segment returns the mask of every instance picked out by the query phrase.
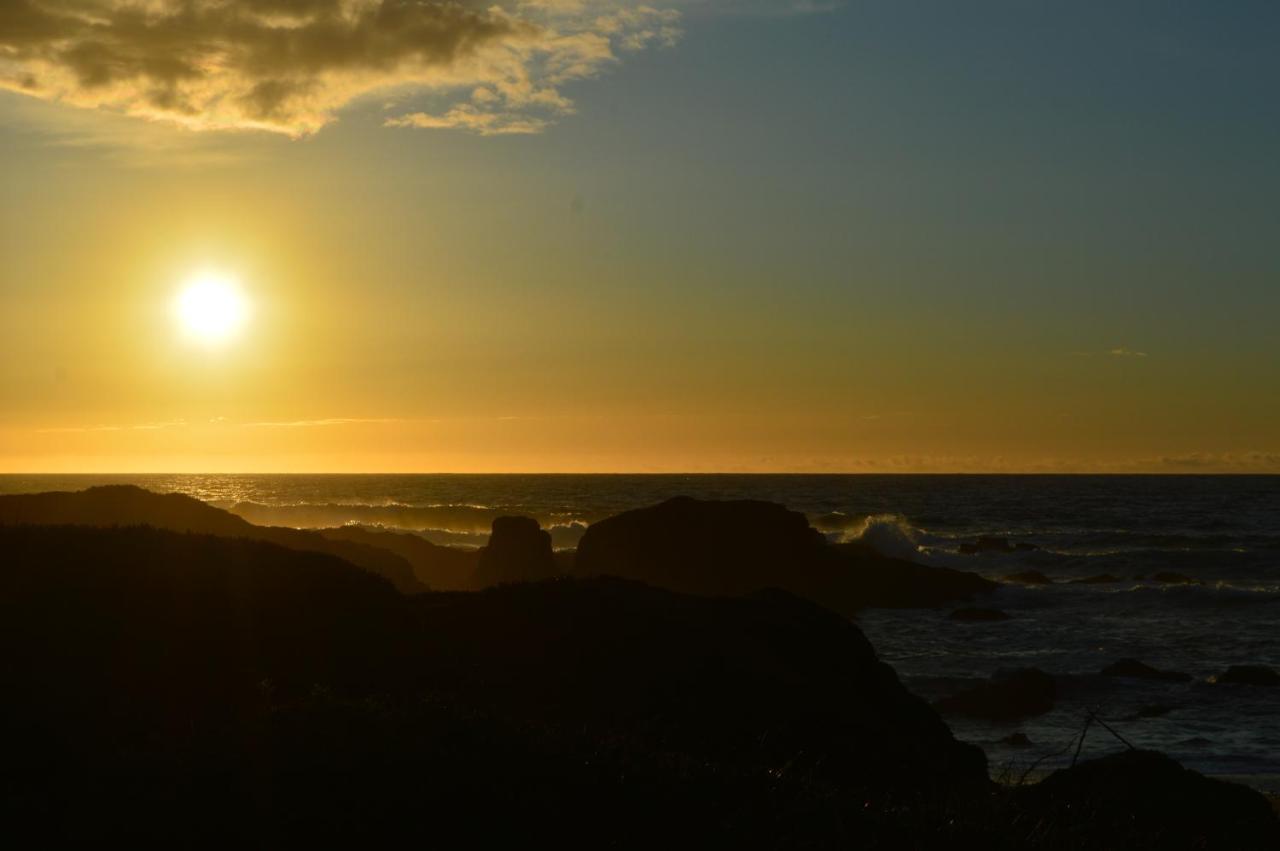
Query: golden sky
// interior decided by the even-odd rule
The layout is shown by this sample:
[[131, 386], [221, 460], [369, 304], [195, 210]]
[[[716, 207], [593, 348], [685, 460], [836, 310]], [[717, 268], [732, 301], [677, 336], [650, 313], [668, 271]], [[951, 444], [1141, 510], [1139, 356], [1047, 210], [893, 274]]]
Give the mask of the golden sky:
[[[999, 37], [939, 3], [930, 29], [888, 4], [768, 4], [707, 0], [645, 6], [607, 0], [419, 5], [380, 0], [227, 0], [207, 3], [22, 0], [0, 10], [0, 340], [0, 472], [257, 471], [1280, 471], [1280, 267], [1274, 249], [1280, 125], [1263, 82], [1279, 63], [1242, 21], [1169, 20], [1183, 52], [1168, 53], [1137, 18], [1114, 18], [1088, 69], [1075, 56], [1090, 22], [1024, 9], [1003, 22], [1016, 38]], [[174, 300], [203, 271], [236, 281], [251, 311], [240, 333], [215, 345], [194, 342], [174, 314]]]

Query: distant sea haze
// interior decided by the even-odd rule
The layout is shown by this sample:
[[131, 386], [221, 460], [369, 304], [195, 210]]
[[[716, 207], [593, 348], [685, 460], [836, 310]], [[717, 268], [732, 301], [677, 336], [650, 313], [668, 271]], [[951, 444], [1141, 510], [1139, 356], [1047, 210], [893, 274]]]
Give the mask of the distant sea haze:
[[[257, 524], [315, 528], [355, 524], [412, 531], [437, 543], [468, 547], [483, 546], [494, 517], [511, 514], [532, 516], [550, 531], [556, 548], [573, 548], [590, 522], [679, 495], [710, 499], [756, 499], [777, 502], [807, 514], [812, 525], [834, 540], [858, 538], [888, 555], [978, 572], [995, 579], [1034, 570], [1054, 581], [1046, 585], [1008, 584], [985, 602], [1012, 616], [1001, 623], [961, 624], [947, 619], [948, 611], [875, 609], [863, 612], [858, 621], [883, 658], [893, 664], [910, 688], [930, 699], [1003, 670], [1036, 666], [1072, 683], [1052, 713], [1014, 727], [958, 719], [951, 722], [958, 736], [986, 747], [994, 768], [1028, 758], [1026, 752], [1000, 741], [1022, 731], [1041, 751], [1056, 750], [1078, 733], [1085, 707], [1098, 708], [1134, 744], [1163, 751], [1206, 773], [1249, 776], [1261, 787], [1280, 788], [1280, 713], [1274, 712], [1275, 690], [1211, 686], [1207, 680], [1232, 664], [1280, 665], [1280, 476], [576, 475], [234, 475], [52, 476], [0, 475], [0, 493], [82, 489], [96, 484], [133, 483], [152, 490], [181, 492], [230, 510]], [[1123, 657], [1192, 675], [1191, 683], [1150, 683], [1118, 692], [1098, 672]], [[1007, 540], [1009, 552], [965, 553], [983, 536]], [[1086, 743], [1085, 753], [1114, 744], [1095, 737]], [[1116, 579], [1106, 583], [1071, 583], [1099, 575]], [[1190, 582], [1154, 581], [1156, 574], [1181, 576]]]

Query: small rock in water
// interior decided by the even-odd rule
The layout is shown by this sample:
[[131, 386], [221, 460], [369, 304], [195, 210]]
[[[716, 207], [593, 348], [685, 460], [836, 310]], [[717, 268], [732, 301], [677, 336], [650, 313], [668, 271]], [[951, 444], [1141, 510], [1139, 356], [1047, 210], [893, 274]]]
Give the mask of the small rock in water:
[[1166, 681], [1175, 682], [1188, 682], [1193, 678], [1186, 673], [1156, 669], [1140, 661], [1126, 658], [1109, 665], [1100, 672], [1103, 676]]
[[475, 586], [481, 588], [509, 582], [537, 581], [555, 576], [558, 570], [554, 557], [549, 533], [541, 529], [537, 519], [520, 516], [501, 516], [492, 521], [492, 531], [488, 544], [480, 550], [479, 561], [474, 576]]
[[971, 622], [979, 622], [1002, 621], [1010, 619], [1009, 614], [997, 609], [974, 607], [965, 607], [954, 610], [949, 617], [953, 620]]
[[985, 683], [938, 701], [934, 705], [937, 710], [945, 714], [984, 718], [990, 720], [1008, 720], [1045, 714], [1052, 709], [1056, 698], [1056, 685], [1052, 676], [1038, 669], [1030, 668], [1016, 671], [1005, 677]]
[[1117, 583], [1123, 581], [1119, 578], [1110, 574], [1102, 574], [1098, 575], [1070, 580], [1070, 584], [1100, 584]]
[[1053, 580], [1048, 577], [1040, 571], [1031, 570], [1007, 575], [1003, 577], [1006, 581], [1028, 585], [1045, 585], [1052, 584]]
[[1229, 667], [1227, 671], [1210, 679], [1211, 681], [1220, 684], [1240, 684], [1260, 686], [1275, 686], [1280, 685], [1280, 674], [1274, 670], [1261, 665], [1241, 665]]
[[1015, 732], [1004, 738], [999, 740], [998, 744], [1003, 744], [1010, 747], [1023, 748], [1033, 747], [1033, 743], [1025, 733], [1021, 732]]
[[960, 553], [965, 554], [1002, 553], [1014, 552], [1015, 548], [1007, 538], [988, 536], [981, 536], [973, 542], [963, 542], [960, 546]]
[[1152, 718], [1161, 717], [1171, 712], [1174, 708], [1173, 706], [1156, 704], [1143, 706], [1138, 709], [1135, 715], [1136, 718]]

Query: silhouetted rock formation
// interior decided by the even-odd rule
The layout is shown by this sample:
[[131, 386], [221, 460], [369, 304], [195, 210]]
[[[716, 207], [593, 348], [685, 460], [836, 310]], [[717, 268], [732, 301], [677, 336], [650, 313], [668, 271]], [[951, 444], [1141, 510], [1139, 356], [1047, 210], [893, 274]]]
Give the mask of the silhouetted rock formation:
[[559, 574], [559, 568], [553, 554], [550, 534], [540, 528], [536, 519], [516, 516], [505, 516], [494, 519], [489, 542], [479, 551], [479, 562], [474, 581], [475, 588], [483, 588], [503, 583], [533, 581], [550, 578]]
[[120, 526], [145, 525], [160, 529], [266, 541], [297, 550], [335, 555], [363, 569], [388, 579], [404, 594], [425, 590], [408, 562], [389, 551], [346, 540], [330, 540], [315, 532], [279, 527], [256, 526], [237, 516], [182, 494], [160, 494], [130, 485], [93, 486], [83, 491], [11, 495], [0, 495], [0, 525], [29, 524], [47, 525], [66, 524], [94, 526]]
[[[299, 830], [407, 830], [457, 819], [471, 830], [497, 830], [487, 822], [592, 834], [597, 841], [630, 836], [655, 818], [704, 824], [723, 837], [733, 819], [746, 819], [744, 837], [769, 824], [752, 811], [766, 801], [836, 784], [865, 800], [934, 801], [987, 788], [982, 751], [956, 741], [934, 711], [904, 688], [853, 623], [780, 591], [732, 598], [694, 598], [622, 580], [574, 580], [505, 586], [478, 593], [397, 594], [389, 583], [329, 556], [249, 541], [144, 528], [0, 527], [0, 650], [6, 682], [0, 729], [23, 733], [6, 752], [6, 770], [23, 780], [24, 803], [57, 838], [92, 839], [105, 829], [174, 831], [217, 843]], [[563, 806], [568, 793], [584, 811], [565, 821]], [[438, 800], [453, 801], [461, 811], [430, 809]], [[634, 808], [623, 822], [610, 824], [621, 806]]]
[[438, 545], [416, 534], [367, 529], [356, 525], [318, 530], [319, 534], [331, 540], [347, 541], [389, 551], [406, 560], [412, 567], [416, 579], [431, 590], [471, 590], [476, 588], [475, 574], [479, 559], [479, 551]]
[[635, 579], [679, 591], [717, 595], [739, 595], [770, 587], [782, 588], [847, 614], [865, 606], [936, 606], [994, 589], [996, 584], [971, 573], [925, 566], [879, 555], [860, 543], [828, 545], [802, 514], [773, 503], [754, 501], [705, 501], [681, 496], [651, 507], [629, 511], [591, 525], [579, 543], [573, 572], [580, 576], [612, 575]]
[[1019, 731], [1011, 734], [998, 741], [999, 743], [1010, 747], [1021, 748], [1025, 748], [1034, 747], [1033, 743], [1025, 733]]
[[1259, 686], [1280, 686], [1280, 673], [1267, 667], [1258, 665], [1239, 665], [1229, 667], [1227, 671], [1215, 677], [1213, 681], [1218, 684], [1239, 684]]
[[936, 701], [933, 706], [944, 714], [975, 717], [999, 721], [1042, 715], [1052, 710], [1056, 696], [1056, 683], [1051, 675], [1030, 667], [998, 677], [952, 696]]
[[1003, 579], [1008, 582], [1029, 585], [1045, 585], [1052, 584], [1053, 580], [1041, 572], [1034, 570], [1029, 570], [1004, 576]]
[[988, 622], [1009, 620], [1010, 616], [1001, 610], [981, 607], [964, 607], [952, 611], [949, 616], [951, 620], [970, 622]]
[[1121, 659], [1105, 668], [1100, 672], [1103, 676], [1176, 682], [1189, 682], [1193, 678], [1188, 674], [1180, 672], [1160, 670], [1133, 659]]
[[679, 496], [655, 506], [628, 511], [590, 525], [578, 544], [574, 571], [581, 575], [617, 575], [679, 590], [717, 594], [742, 594], [768, 587], [780, 586], [779, 578], [798, 571], [808, 571], [825, 549], [825, 538], [810, 526], [804, 515], [774, 503], [758, 501], [705, 501]]
[[[1043, 781], [1019, 792], [1019, 806], [1046, 846], [1080, 848], [1221, 849], [1259, 849], [1280, 847], [1280, 825], [1264, 796], [1243, 786], [1204, 777], [1160, 753], [1133, 750], [1082, 763], [1071, 769], [1056, 771]], [[1051, 836], [1061, 837], [1061, 846], [1044, 841]]]
[[[982, 751], [956, 741], [934, 711], [907, 691], [850, 621], [781, 591], [715, 598], [683, 595], [624, 580], [597, 579], [506, 585], [481, 592], [397, 593], [387, 581], [334, 557], [242, 538], [177, 533], [141, 527], [0, 526], [0, 673], [6, 686], [0, 716], [8, 783], [1, 794], [7, 840], [24, 848], [91, 845], [245, 847], [548, 844], [564, 847], [746, 847], [1275, 848], [1277, 824], [1254, 792], [1203, 778], [1153, 754], [1128, 754], [1058, 773], [1040, 785], [998, 793], [987, 781]], [[1048, 677], [1031, 670], [1004, 682]]]

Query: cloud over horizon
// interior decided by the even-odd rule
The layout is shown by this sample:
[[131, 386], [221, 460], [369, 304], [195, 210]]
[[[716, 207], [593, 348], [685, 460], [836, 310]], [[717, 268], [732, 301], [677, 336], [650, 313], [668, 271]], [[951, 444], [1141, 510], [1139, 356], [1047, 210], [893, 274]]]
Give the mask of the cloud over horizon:
[[0, 6], [0, 88], [84, 108], [101, 108], [198, 130], [263, 130], [301, 138], [333, 122], [339, 109], [374, 92], [391, 96], [391, 103], [424, 93], [444, 96], [449, 104], [437, 112], [416, 110], [387, 118], [387, 126], [461, 129], [483, 135], [539, 132], [575, 108], [562, 89], [569, 82], [597, 76], [626, 53], [674, 43], [679, 37], [679, 12], [615, 0], [508, 0], [499, 6], [484, 0], [39, 0], [8, 0]]

